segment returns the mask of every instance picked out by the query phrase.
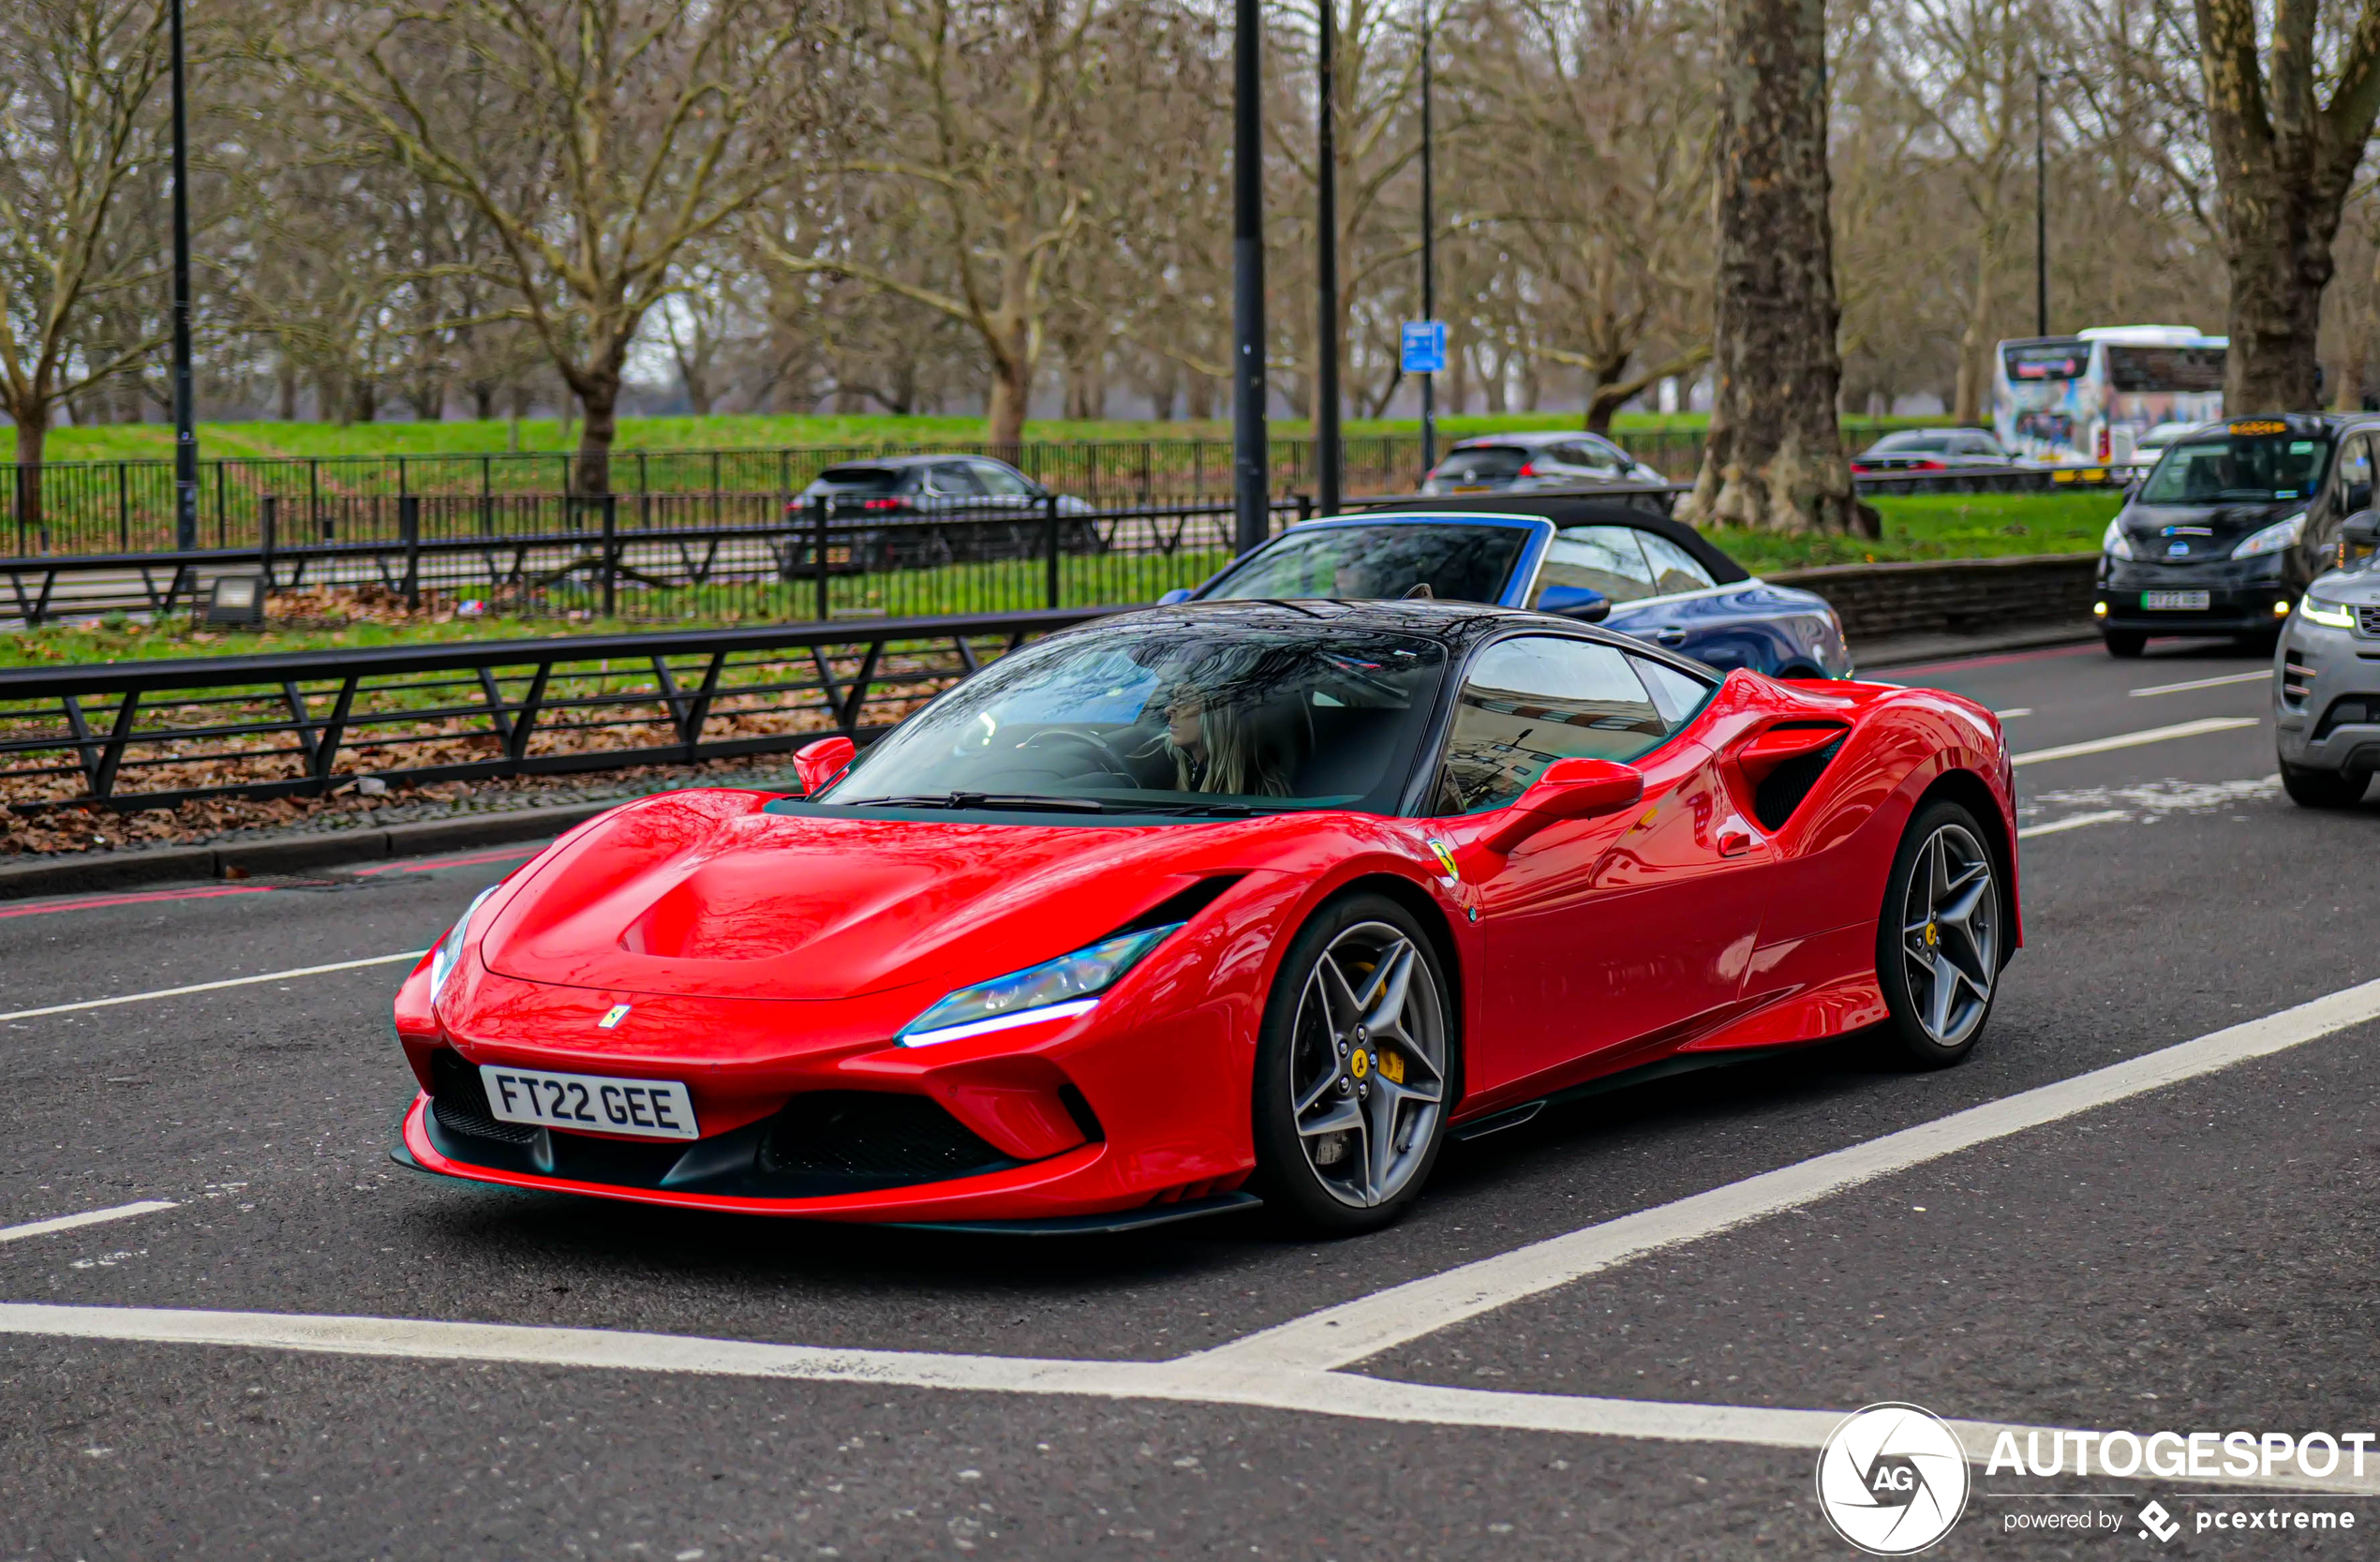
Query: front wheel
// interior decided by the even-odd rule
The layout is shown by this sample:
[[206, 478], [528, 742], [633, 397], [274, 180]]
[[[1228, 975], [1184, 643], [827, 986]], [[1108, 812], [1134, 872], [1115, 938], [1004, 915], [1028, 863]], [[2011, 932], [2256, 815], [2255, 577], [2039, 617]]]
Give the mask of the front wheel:
[[1878, 970], [1894, 1033], [1905, 1056], [1924, 1067], [1944, 1067], [1964, 1058], [1980, 1035], [1993, 1003], [2002, 950], [2001, 906], [1993, 859], [1976, 818], [1960, 805], [1943, 800], [1923, 809], [1906, 832], [1888, 879], [1878, 939]]
[[2359, 804], [2372, 778], [2369, 771], [2347, 769], [2334, 771], [2302, 767], [2281, 762], [2280, 771], [2285, 792], [2295, 803], [2304, 807], [2323, 809], [2343, 809]]
[[2145, 649], [2147, 635], [2139, 632], [2108, 630], [2103, 632], [2103, 639], [2109, 656], [2120, 659], [2132, 659], [2140, 657]]
[[1447, 985], [1430, 940], [1412, 913], [1386, 897], [1363, 893], [1327, 905], [1299, 933], [1284, 960], [1266, 1009], [1257, 1057], [1252, 1108], [1258, 1183], [1268, 1199], [1299, 1224], [1331, 1234], [1351, 1235], [1385, 1227], [1412, 1203], [1437, 1156], [1458, 1081]]

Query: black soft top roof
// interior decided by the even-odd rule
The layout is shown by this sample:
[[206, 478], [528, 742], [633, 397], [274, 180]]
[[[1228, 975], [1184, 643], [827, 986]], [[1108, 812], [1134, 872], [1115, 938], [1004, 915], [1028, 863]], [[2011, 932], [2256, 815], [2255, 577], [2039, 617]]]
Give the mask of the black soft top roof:
[[1750, 578], [1749, 573], [1689, 525], [1641, 510], [1614, 499], [1555, 495], [1521, 495], [1458, 498], [1414, 498], [1366, 507], [1361, 513], [1428, 512], [1450, 513], [1517, 514], [1550, 519], [1556, 527], [1622, 525], [1651, 532], [1672, 542], [1703, 564], [1717, 584], [1729, 585]]

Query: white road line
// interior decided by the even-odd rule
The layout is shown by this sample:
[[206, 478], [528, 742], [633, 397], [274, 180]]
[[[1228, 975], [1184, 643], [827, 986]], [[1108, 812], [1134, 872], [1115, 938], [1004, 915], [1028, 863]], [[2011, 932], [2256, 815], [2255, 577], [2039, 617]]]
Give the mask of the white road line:
[[58, 1004], [0, 1014], [0, 1022], [174, 997], [238, 987], [418, 960], [424, 951], [410, 951], [202, 983], [164, 989]]
[[177, 1207], [173, 1201], [147, 1200], [82, 1213], [56, 1217], [0, 1228], [0, 1243], [63, 1231], [97, 1224], [131, 1218]]
[[2013, 707], [1993, 712], [1995, 718], [2002, 720], [2030, 716], [2035, 713], [2032, 707]]
[[2269, 681], [2273, 675], [2268, 667], [2251, 672], [2215, 677], [2131, 690], [2130, 694], [2134, 697], [2150, 696], [2246, 683]]
[[1189, 1359], [1254, 1372], [1345, 1367], [1467, 1319], [1672, 1246], [1691, 1242], [1968, 1149], [2306, 1043], [2380, 1017], [2380, 979], [2343, 989], [2278, 1013], [1850, 1147], [1346, 1302], [1210, 1349]]
[[2125, 811], [2114, 810], [2083, 813], [2046, 823], [2020, 828], [2016, 834], [2021, 840], [2060, 833], [2101, 824], [2124, 820], [2130, 817]]
[[[1199, 1356], [1170, 1362], [1078, 1361], [822, 1347], [623, 1331], [386, 1318], [0, 1302], [0, 1334], [204, 1346], [430, 1361], [468, 1361], [980, 1391], [1234, 1406], [1384, 1421], [1815, 1450], [1847, 1412], [1646, 1401], [1480, 1390], [1403, 1382], [1312, 1369], [1245, 1373]], [[2258, 1473], [2236, 1483], [2263, 1489], [2380, 1494], [2380, 1471], [2355, 1478], [2350, 1465], [2328, 1479]], [[1971, 1462], [1986, 1463], [2001, 1435], [2053, 1431], [1988, 1421], [1950, 1421]]]
[[2233, 717], [2206, 719], [2015, 754], [2013, 763], [2020, 765], [2087, 755], [2257, 725], [2257, 717]]

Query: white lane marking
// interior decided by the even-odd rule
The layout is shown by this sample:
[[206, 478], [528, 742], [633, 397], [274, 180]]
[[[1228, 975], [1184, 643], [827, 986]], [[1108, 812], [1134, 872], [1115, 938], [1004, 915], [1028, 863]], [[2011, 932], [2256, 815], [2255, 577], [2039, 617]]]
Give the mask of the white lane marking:
[[2380, 979], [2345, 989], [2283, 1011], [1804, 1161], [1342, 1303], [1210, 1349], [1187, 1360], [1230, 1364], [1253, 1372], [1345, 1367], [1459, 1322], [1669, 1247], [1691, 1242], [1965, 1150], [2297, 1046], [2380, 1017]]
[[2257, 725], [2257, 717], [2233, 717], [2206, 719], [2015, 754], [2013, 763], [2020, 765], [2087, 755]]
[[65, 1004], [0, 1014], [0, 1021], [21, 1020], [38, 1017], [168, 998], [275, 981], [418, 960], [424, 951], [417, 950], [208, 982], [152, 991]]
[[1997, 719], [2005, 720], [2030, 716], [2034, 713], [2033, 707], [2012, 707], [2007, 709], [1996, 710], [1992, 713]]
[[[845, 1350], [657, 1333], [262, 1312], [202, 1312], [173, 1307], [62, 1307], [42, 1302], [0, 1302], [0, 1334], [370, 1356], [423, 1362], [504, 1362], [530, 1367], [575, 1367], [907, 1388], [1226, 1405], [1433, 1426], [1471, 1426], [1697, 1443], [1743, 1443], [1760, 1448], [1818, 1448], [1845, 1416], [1841, 1409], [1782, 1409], [1455, 1388], [1303, 1369], [1240, 1374], [1191, 1356], [1178, 1362], [1096, 1362], [912, 1350]], [[2380, 1476], [2299, 1479], [2277, 1472], [2239, 1479], [2244, 1486], [2380, 1493]], [[2003, 1432], [2050, 1431], [1991, 1421], [1951, 1421], [1969, 1458], [1982, 1465]]]
[[2269, 667], [2256, 671], [2134, 689], [2129, 692], [2133, 697], [2150, 696], [2246, 683], [2269, 681], [2273, 675]]
[[131, 1218], [177, 1207], [174, 1201], [146, 1200], [82, 1213], [56, 1217], [0, 1228], [0, 1243], [104, 1223]]
[[2016, 833], [2020, 840], [2054, 834], [2101, 824], [2124, 820], [2130, 817], [2124, 811], [2115, 810], [2083, 813], [2039, 825], [2020, 828]]
[[[1313, 1369], [1243, 1373], [1197, 1356], [1169, 1362], [1078, 1361], [811, 1346], [613, 1331], [366, 1317], [0, 1302], [0, 1334], [193, 1345], [431, 1361], [473, 1361], [979, 1391], [1227, 1405], [1376, 1421], [1807, 1450], [1819, 1448], [1846, 1412], [1629, 1400], [1416, 1384]], [[2303, 1479], [2280, 1472], [2239, 1478], [2241, 1484], [2315, 1491], [2380, 1491], [2380, 1476]], [[2001, 1434], [2050, 1431], [1992, 1422], [1952, 1421], [1971, 1460], [1985, 1464]]]

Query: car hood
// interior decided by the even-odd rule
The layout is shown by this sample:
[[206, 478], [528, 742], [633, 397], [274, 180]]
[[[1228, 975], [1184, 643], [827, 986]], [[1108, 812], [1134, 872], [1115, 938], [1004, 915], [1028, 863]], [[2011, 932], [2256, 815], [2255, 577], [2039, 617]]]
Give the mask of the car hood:
[[1118, 827], [802, 816], [766, 812], [766, 794], [696, 790], [648, 799], [606, 816], [540, 866], [479, 938], [480, 960], [493, 973], [532, 982], [650, 993], [794, 1000], [852, 998], [919, 982], [979, 980], [1063, 954], [1093, 940], [1233, 860], [1248, 838], [1280, 826], [1276, 820]]
[[2309, 588], [2310, 591], [2330, 602], [2351, 606], [2380, 605], [2380, 571], [2375, 571], [2371, 560], [2364, 560], [2354, 568], [2328, 573], [2316, 578]]
[[2253, 532], [2307, 509], [2312, 501], [2301, 498], [2212, 505], [2150, 505], [2136, 502], [2125, 508], [2119, 520], [2134, 546], [2135, 556], [2147, 560], [2227, 558], [2240, 541]]

